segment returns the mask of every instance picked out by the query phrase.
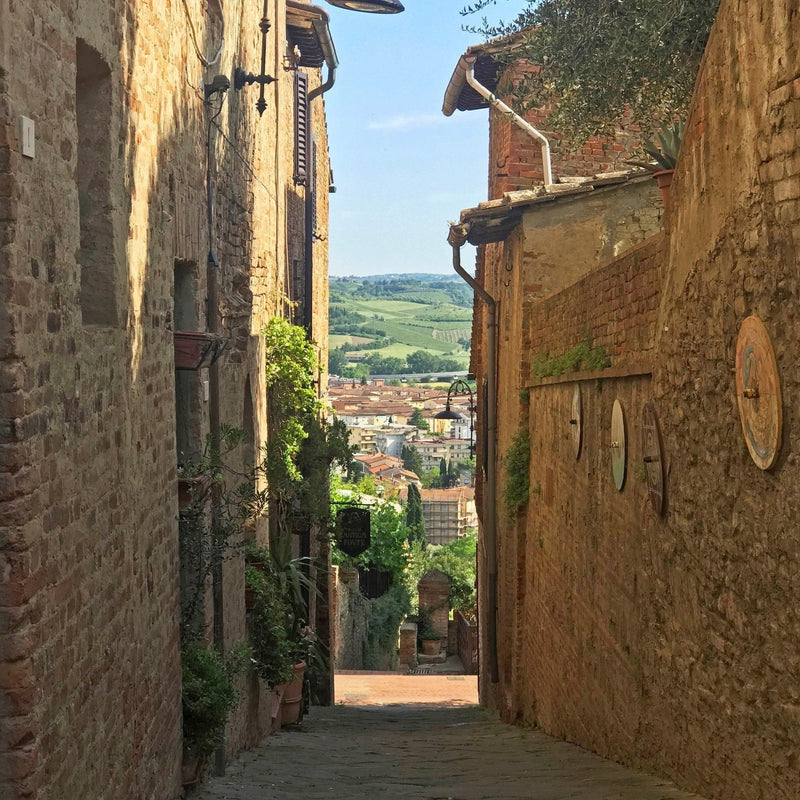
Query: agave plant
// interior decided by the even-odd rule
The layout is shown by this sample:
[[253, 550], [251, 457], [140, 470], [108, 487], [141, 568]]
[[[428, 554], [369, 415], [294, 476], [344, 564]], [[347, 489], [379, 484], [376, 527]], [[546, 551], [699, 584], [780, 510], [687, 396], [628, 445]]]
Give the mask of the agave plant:
[[653, 140], [643, 143], [642, 148], [656, 163], [630, 160], [625, 163], [644, 168], [651, 172], [656, 172], [674, 169], [675, 167], [685, 128], [685, 120], [675, 120], [672, 124], [658, 132]]

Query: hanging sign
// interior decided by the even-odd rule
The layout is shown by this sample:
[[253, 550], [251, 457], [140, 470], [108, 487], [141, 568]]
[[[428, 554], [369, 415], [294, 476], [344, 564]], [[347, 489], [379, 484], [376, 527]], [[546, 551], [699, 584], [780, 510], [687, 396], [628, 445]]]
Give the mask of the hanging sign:
[[338, 510], [336, 524], [336, 544], [339, 549], [346, 554], [354, 557], [360, 555], [370, 547], [370, 512], [367, 508], [355, 507], [346, 507]]

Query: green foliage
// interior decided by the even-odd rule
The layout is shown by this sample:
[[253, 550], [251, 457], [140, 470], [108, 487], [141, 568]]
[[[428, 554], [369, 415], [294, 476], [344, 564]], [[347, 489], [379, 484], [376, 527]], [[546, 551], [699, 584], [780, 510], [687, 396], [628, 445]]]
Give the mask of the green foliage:
[[419, 408], [415, 408], [409, 418], [408, 423], [421, 430], [429, 431], [429, 424], [425, 419], [422, 412]]
[[224, 728], [228, 717], [238, 699], [234, 681], [236, 674], [241, 671], [248, 659], [249, 651], [245, 648], [235, 648], [229, 658], [225, 659], [213, 648], [207, 649], [196, 643], [185, 644], [182, 650], [182, 701], [184, 746], [188, 754], [204, 760], [224, 741]]
[[545, 377], [583, 370], [594, 370], [603, 369], [611, 366], [611, 360], [605, 348], [601, 345], [594, 346], [589, 338], [563, 354], [551, 357], [547, 353], [534, 355], [531, 364], [531, 371], [533, 376], [540, 379]]
[[409, 591], [401, 582], [392, 585], [386, 593], [380, 597], [369, 601], [369, 611], [367, 631], [367, 639], [364, 657], [364, 668], [368, 670], [373, 669], [394, 669], [396, 665], [398, 636], [401, 623], [410, 612], [411, 608]]
[[653, 173], [665, 170], [674, 169], [676, 164], [685, 127], [685, 122], [681, 120], [674, 120], [671, 124], [666, 126], [660, 131], [656, 132], [655, 137], [650, 141], [643, 143], [642, 150], [656, 162], [654, 165], [651, 161], [646, 162], [638, 160], [627, 160], [628, 164], [641, 167]]
[[252, 607], [248, 615], [248, 630], [255, 668], [260, 677], [272, 687], [290, 680], [295, 660], [289, 634], [291, 623], [291, 608], [277, 575], [269, 552], [263, 551], [266, 558], [261, 568], [257, 569], [249, 564], [245, 566], [245, 587], [254, 593]]
[[[718, 6], [718, 0], [523, 0], [522, 9], [511, 23], [491, 26], [485, 22], [478, 30], [490, 37], [524, 32], [519, 47], [513, 50], [513, 58], [523, 57], [540, 67], [513, 90], [520, 109], [556, 104], [547, 125], [569, 132], [578, 147], [589, 135], [613, 129], [629, 107], [631, 119], [639, 123], [644, 130], [661, 128], [687, 111], [697, 72]], [[470, 14], [496, 3], [492, 0], [478, 0], [461, 13]]]
[[302, 476], [296, 462], [303, 441], [306, 437], [306, 424], [320, 411], [320, 404], [317, 398], [313, 381], [316, 357], [313, 345], [307, 340], [304, 329], [294, 325], [279, 317], [273, 317], [262, 331], [266, 347], [266, 381], [269, 391], [270, 436], [267, 451], [267, 474], [272, 495], [280, 495], [289, 491], [292, 483], [302, 480]]
[[373, 567], [378, 570], [391, 573], [394, 580], [402, 579], [408, 563], [408, 551], [407, 544], [410, 534], [402, 512], [389, 503], [383, 503], [371, 509], [371, 543], [367, 551], [355, 559], [355, 565], [362, 568]]
[[442, 478], [439, 469], [435, 468], [427, 471], [424, 471], [419, 475], [422, 487], [426, 489], [435, 488], [441, 488], [442, 484]]
[[514, 436], [511, 444], [504, 458], [505, 484], [503, 495], [506, 510], [509, 517], [514, 517], [521, 507], [526, 505], [529, 499], [530, 465], [530, 442], [528, 430], [525, 428], [518, 431]]
[[414, 483], [408, 485], [408, 492], [406, 506], [406, 524], [408, 531], [409, 543], [416, 540], [420, 541], [424, 543], [426, 541], [425, 532], [425, 526], [421, 496], [419, 489]]
[[348, 367], [348, 361], [345, 350], [342, 346], [341, 348], [330, 348], [328, 354], [328, 373], [335, 375], [343, 375], [343, 371]]
[[408, 366], [406, 360], [402, 358], [391, 356], [384, 357], [376, 354], [372, 354], [366, 358], [364, 363], [368, 366], [370, 375], [392, 375], [403, 374], [409, 372]]
[[426, 611], [420, 610], [417, 615], [417, 638], [419, 641], [424, 640], [441, 639], [440, 635], [433, 625], [432, 621], [429, 614]]
[[413, 472], [419, 476], [422, 471], [422, 460], [418, 450], [414, 445], [404, 445], [401, 452], [401, 456], [403, 463], [403, 467], [408, 470]]
[[[644, 143], [643, 150], [656, 161], [660, 170], [674, 169], [685, 129], [685, 121], [675, 120], [661, 131], [657, 132], [654, 141]], [[652, 166], [641, 164], [653, 172]]]
[[476, 591], [476, 569], [477, 535], [476, 530], [470, 530], [466, 535], [448, 543], [435, 547], [429, 557], [429, 568], [436, 569], [447, 575], [451, 581], [450, 602], [452, 608], [468, 612], [473, 612], [477, 606]]

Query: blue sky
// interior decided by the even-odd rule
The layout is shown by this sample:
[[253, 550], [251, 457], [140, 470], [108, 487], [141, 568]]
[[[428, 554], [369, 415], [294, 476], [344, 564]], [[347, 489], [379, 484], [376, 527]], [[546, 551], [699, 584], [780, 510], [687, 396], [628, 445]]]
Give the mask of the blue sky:
[[[335, 87], [325, 96], [336, 194], [330, 196], [330, 274], [335, 275], [359, 275], [404, 272], [452, 272], [450, 248], [446, 241], [448, 221], [457, 220], [460, 210], [487, 199], [488, 111], [457, 112], [449, 118], [440, 113], [444, 92], [459, 57], [470, 44], [481, 42], [481, 35], [463, 32], [460, 12], [465, 0], [402, 0], [407, 10], [397, 15], [367, 14], [325, 6], [331, 17], [331, 31], [340, 61]], [[464, 266], [471, 267], [475, 255], [464, 254]]]

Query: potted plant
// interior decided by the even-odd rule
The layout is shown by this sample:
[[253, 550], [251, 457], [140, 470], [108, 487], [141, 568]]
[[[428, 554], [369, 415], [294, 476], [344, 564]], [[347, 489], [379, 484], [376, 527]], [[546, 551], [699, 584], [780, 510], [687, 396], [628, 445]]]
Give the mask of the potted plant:
[[217, 650], [205, 647], [198, 643], [189, 643], [182, 648], [182, 704], [184, 757], [183, 762], [183, 781], [185, 786], [197, 783], [207, 760], [217, 747], [223, 743], [225, 724], [238, 699], [234, 681], [235, 676], [244, 669], [250, 659], [250, 651], [246, 645], [234, 648], [228, 658], [223, 658]]
[[418, 616], [418, 631], [417, 636], [421, 644], [423, 654], [430, 656], [439, 656], [441, 645], [441, 637], [438, 631], [434, 627], [427, 612], [421, 612]]
[[245, 566], [245, 586], [252, 594], [251, 606], [248, 612], [248, 624], [249, 638], [253, 653], [253, 662], [257, 673], [273, 691], [278, 687], [291, 681], [293, 677], [292, 668], [294, 664], [293, 651], [287, 630], [291, 611], [284, 595], [272, 564], [268, 560], [261, 571], [249, 565]]
[[654, 162], [630, 161], [626, 162], [632, 165], [641, 167], [651, 172], [661, 191], [664, 208], [669, 208], [669, 191], [685, 128], [685, 122], [681, 120], [675, 120], [672, 124], [657, 133], [655, 139], [644, 143], [642, 147], [645, 153], [652, 158]]

